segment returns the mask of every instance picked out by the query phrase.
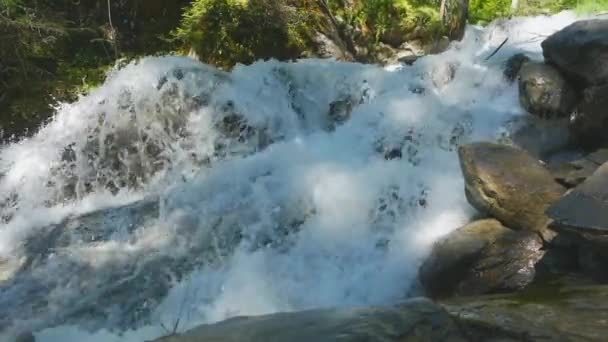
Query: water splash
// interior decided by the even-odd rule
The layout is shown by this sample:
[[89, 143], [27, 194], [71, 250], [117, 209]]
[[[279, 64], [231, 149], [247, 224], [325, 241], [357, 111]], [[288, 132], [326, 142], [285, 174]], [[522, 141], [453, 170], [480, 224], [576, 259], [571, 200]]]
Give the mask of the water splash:
[[[540, 38], [576, 20], [570, 12], [551, 17], [525, 18], [495, 23], [484, 29], [470, 27], [464, 40], [442, 55], [423, 58], [412, 67], [394, 66], [384, 69], [374, 66], [307, 59], [296, 63], [260, 62], [225, 73], [182, 57], [149, 57], [112, 72], [103, 86], [72, 104], [61, 105], [53, 121], [32, 138], [1, 147], [0, 161], [0, 338], [25, 330], [36, 330], [41, 341], [120, 340], [138, 340], [162, 335], [179, 320], [179, 329], [243, 314], [257, 314], [320, 307], [395, 303], [415, 291], [416, 269], [435, 239], [466, 222], [472, 213], [466, 202], [455, 149], [458, 144], [474, 140], [506, 138], [523, 115], [514, 86], [504, 81], [501, 64], [515, 52], [523, 52], [540, 59]], [[483, 60], [508, 36], [510, 42], [488, 62]]]

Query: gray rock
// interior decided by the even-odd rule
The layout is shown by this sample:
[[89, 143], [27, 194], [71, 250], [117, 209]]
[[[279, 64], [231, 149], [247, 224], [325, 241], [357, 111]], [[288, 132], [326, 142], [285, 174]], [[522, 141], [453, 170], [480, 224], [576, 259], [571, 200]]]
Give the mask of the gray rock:
[[542, 43], [543, 53], [546, 61], [551, 64], [555, 65], [562, 73], [583, 87], [589, 85], [596, 85], [608, 82], [608, 20], [589, 20], [579, 21], [550, 36]]
[[0, 287], [4, 283], [10, 281], [15, 275], [23, 265], [23, 260], [17, 260], [13, 258], [11, 259], [5, 259], [0, 256]]
[[[509, 333], [511, 337], [519, 341], [562, 341], [566, 342], [583, 341], [604, 341], [608, 333], [608, 286], [586, 286], [574, 287], [557, 284], [543, 284], [537, 288], [532, 288], [522, 293], [476, 297], [456, 298], [444, 303], [447, 310], [456, 317], [460, 318], [462, 325], [467, 326], [467, 322], [481, 329], [497, 328], [501, 331]], [[487, 341], [470, 339], [470, 341]]]
[[[311, 342], [352, 342], [367, 341], [390, 342], [421, 341], [470, 341], [469, 336], [474, 335], [447, 314], [442, 307], [425, 299], [415, 299], [396, 307], [327, 309], [288, 313], [282, 313], [257, 317], [239, 317], [215, 324], [201, 326], [182, 334], [158, 339], [156, 342]], [[476, 334], [480, 341], [489, 338], [507, 338], [507, 334], [496, 332], [492, 334], [483, 332]], [[501, 341], [515, 341], [508, 339], [504, 339]]]
[[585, 148], [596, 148], [608, 145], [608, 111], [605, 109], [608, 108], [608, 85], [587, 88], [583, 94], [583, 99], [579, 105], [577, 112], [571, 124], [571, 132], [577, 144]]
[[438, 298], [450, 296], [464, 296], [520, 290], [532, 282], [536, 278], [535, 266], [544, 255], [543, 243], [539, 235], [528, 231], [515, 231], [505, 227], [498, 221], [492, 219], [487, 219], [474, 222], [451, 233], [434, 245], [431, 255], [424, 263], [420, 269], [420, 279], [428, 295], [434, 298]]
[[572, 188], [578, 186], [593, 174], [603, 163], [608, 162], [608, 149], [601, 149], [583, 157], [572, 161], [567, 161], [550, 165], [549, 168], [557, 182], [568, 188]]
[[514, 55], [507, 60], [505, 64], [505, 68], [503, 73], [506, 79], [511, 82], [514, 82], [517, 78], [522, 67], [530, 61], [529, 57], [522, 53], [519, 53]]
[[200, 326], [184, 333], [157, 339], [155, 342], [332, 342], [338, 341], [345, 342], [375, 341], [383, 342], [444, 341], [462, 342], [481, 341], [487, 342], [576, 341], [602, 341], [608, 334], [608, 288], [604, 286], [580, 287], [564, 287], [550, 284], [541, 288], [512, 294], [458, 298], [449, 300], [440, 305], [424, 299], [415, 299], [394, 307], [385, 307], [326, 309], [252, 317], [238, 317], [214, 324]]
[[478, 210], [499, 220], [506, 226], [518, 230], [545, 231], [549, 220], [545, 213], [546, 209], [552, 204], [558, 201], [565, 189], [555, 182], [549, 171], [537, 160], [521, 149], [505, 145], [490, 143], [473, 143], [459, 147], [459, 155], [465, 182], [465, 191], [469, 203]]
[[547, 213], [554, 221], [551, 225], [552, 229], [558, 232], [561, 240], [567, 241], [576, 251], [578, 262], [582, 271], [600, 281], [608, 281], [608, 163], [605, 163], [580, 185], [567, 194], [563, 198], [548, 209]]
[[512, 132], [509, 137], [512, 144], [524, 150], [537, 159], [543, 160], [567, 147], [571, 144], [570, 122], [568, 118], [551, 120], [547, 120], [533, 115], [527, 115], [518, 118], [514, 123]]
[[456, 73], [459, 66], [458, 62], [446, 62], [434, 65], [431, 71], [431, 79], [433, 84], [436, 88], [441, 89], [451, 83], [454, 78]]
[[17, 337], [15, 342], [34, 342], [36, 341], [35, 337], [31, 332], [27, 332], [22, 334]]
[[567, 194], [547, 210], [548, 215], [554, 220], [553, 226], [557, 229], [562, 230], [579, 231], [602, 235], [608, 235], [608, 163], [605, 163], [589, 178], [583, 183]]
[[577, 97], [575, 91], [566, 81], [556, 69], [551, 66], [542, 63], [534, 62], [527, 62], [522, 67], [519, 73], [519, 98], [522, 105], [527, 111], [542, 118], [559, 118], [568, 117], [572, 112], [577, 102]]

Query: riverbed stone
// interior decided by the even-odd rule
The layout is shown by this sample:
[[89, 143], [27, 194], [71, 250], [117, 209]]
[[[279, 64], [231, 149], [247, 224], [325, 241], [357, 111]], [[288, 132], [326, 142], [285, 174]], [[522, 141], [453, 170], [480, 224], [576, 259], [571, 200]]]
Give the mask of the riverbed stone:
[[601, 235], [608, 235], [608, 163], [605, 163], [589, 178], [550, 207], [547, 212], [554, 221], [553, 226], [560, 230], [577, 231], [586, 232]]
[[559, 200], [565, 189], [556, 182], [548, 170], [537, 160], [521, 149], [506, 145], [484, 142], [462, 145], [459, 149], [460, 162], [465, 181], [465, 193], [470, 204], [481, 212], [495, 218], [508, 227], [516, 230], [545, 231], [549, 220], [545, 213], [548, 207]]
[[549, 168], [556, 181], [567, 188], [573, 188], [581, 184], [595, 172], [603, 163], [608, 162], [608, 149], [601, 149], [577, 159], [550, 164]]
[[503, 226], [500, 222], [494, 219], [484, 219], [469, 224], [452, 232], [435, 244], [430, 255], [420, 269], [420, 278], [428, 296], [435, 298], [442, 298], [452, 296], [465, 296], [521, 290], [533, 281], [536, 275], [535, 266], [544, 255], [543, 242], [538, 234], [528, 231], [515, 231]]
[[519, 98], [522, 105], [529, 113], [544, 118], [551, 119], [568, 117], [572, 112], [577, 102], [577, 96], [574, 89], [563, 77], [558, 70], [551, 66], [543, 63], [535, 62], [527, 62], [521, 68], [519, 75]]
[[580, 185], [571, 191], [546, 211], [552, 220], [551, 228], [559, 233], [560, 239], [565, 240], [575, 248], [579, 265], [583, 272], [590, 275], [599, 281], [608, 282], [608, 163], [605, 163]]
[[590, 149], [608, 146], [608, 85], [587, 88], [584, 92], [581, 103], [578, 106], [576, 114], [571, 124], [571, 131], [576, 143], [584, 148]]
[[565, 75], [575, 82], [577, 82], [581, 88], [591, 85], [598, 85], [608, 82], [608, 20], [604, 19], [594, 19], [592, 20], [584, 20], [578, 21], [555, 33], [542, 42], [543, 53], [546, 61], [555, 66]]

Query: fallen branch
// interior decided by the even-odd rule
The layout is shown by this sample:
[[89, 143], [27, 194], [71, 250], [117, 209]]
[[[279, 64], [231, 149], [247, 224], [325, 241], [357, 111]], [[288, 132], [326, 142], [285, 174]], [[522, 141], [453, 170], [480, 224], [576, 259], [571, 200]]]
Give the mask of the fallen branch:
[[499, 51], [507, 42], [509, 38], [507, 37], [493, 52], [493, 53], [488, 56], [485, 60], [486, 61], [488, 61], [490, 59], [499, 52]]

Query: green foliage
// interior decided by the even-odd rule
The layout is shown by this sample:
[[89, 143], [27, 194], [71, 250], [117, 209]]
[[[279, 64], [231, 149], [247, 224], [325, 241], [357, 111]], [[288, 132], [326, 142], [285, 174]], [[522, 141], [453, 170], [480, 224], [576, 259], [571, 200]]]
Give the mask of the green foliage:
[[585, 15], [586, 14], [598, 13], [599, 12], [608, 11], [608, 0], [571, 0], [576, 3], [574, 7], [577, 13]]
[[511, 11], [511, 0], [471, 0], [470, 5], [470, 21], [474, 23], [486, 23], [499, 18], [514, 16], [548, 14], [556, 13], [565, 10], [574, 10], [580, 15], [595, 13], [608, 10], [608, 0], [520, 0], [520, 7], [515, 11]]
[[398, 35], [401, 40], [408, 39], [432, 39], [443, 34], [444, 30], [439, 15], [440, 0], [363, 0], [346, 2], [342, 0], [332, 0], [330, 3], [335, 12], [350, 25], [358, 28], [367, 36], [373, 38], [375, 42], [384, 41], [393, 42]]
[[272, 58], [283, 59], [297, 58], [310, 42], [310, 28], [316, 24], [314, 19], [315, 13], [306, 12], [309, 8], [307, 1], [299, 1], [279, 3], [272, 0], [196, 0], [185, 13], [180, 28], [174, 33], [175, 37], [185, 45], [193, 48], [201, 60], [221, 67], [228, 68], [238, 63], [250, 63], [258, 59], [265, 59]]
[[489, 22], [497, 18], [509, 16], [510, 10], [511, 0], [470, 0], [470, 11], [469, 15], [470, 21], [475, 23], [482, 22]]

